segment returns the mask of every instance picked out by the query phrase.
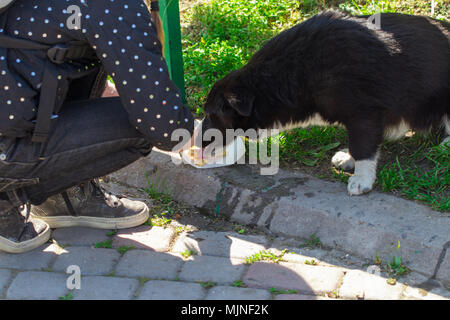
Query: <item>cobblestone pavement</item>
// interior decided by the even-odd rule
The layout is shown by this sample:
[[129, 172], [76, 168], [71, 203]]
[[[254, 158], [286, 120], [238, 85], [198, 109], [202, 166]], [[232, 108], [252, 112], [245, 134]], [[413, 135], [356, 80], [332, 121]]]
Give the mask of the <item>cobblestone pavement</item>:
[[[20, 255], [0, 253], [0, 299], [169, 299], [204, 300], [219, 299], [259, 300], [374, 299], [449, 299], [450, 291], [440, 283], [413, 272], [401, 278], [394, 284], [388, 284], [388, 277], [381, 267], [381, 275], [370, 274], [367, 269], [377, 271], [379, 267], [338, 250], [317, 247], [318, 239], [304, 241], [275, 237], [250, 230], [235, 231], [235, 227], [222, 226], [223, 231], [208, 231], [176, 220], [162, 226], [142, 226], [125, 230], [113, 231], [83, 228], [53, 229], [53, 240], [35, 251]], [[67, 273], [67, 268], [74, 265], [81, 271], [80, 289], [68, 290], [67, 283], [76, 285], [76, 272]], [[197, 221], [210, 219], [205, 217], [196, 217]], [[253, 258], [250, 264], [249, 257]]]

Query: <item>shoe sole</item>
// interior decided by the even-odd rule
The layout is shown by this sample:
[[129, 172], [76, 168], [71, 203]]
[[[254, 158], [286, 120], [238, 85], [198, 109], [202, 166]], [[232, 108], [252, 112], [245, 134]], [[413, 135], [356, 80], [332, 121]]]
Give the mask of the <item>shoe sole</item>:
[[34, 238], [30, 240], [17, 243], [9, 240], [3, 237], [0, 237], [0, 251], [5, 251], [3, 252], [18, 254], [27, 252], [37, 248], [44, 244], [50, 239], [51, 231], [50, 226], [47, 226], [45, 230], [41, 234]]
[[81, 227], [86, 227], [100, 229], [124, 229], [134, 227], [141, 225], [147, 221], [149, 217], [149, 210], [146, 205], [143, 210], [137, 214], [129, 217], [117, 218], [108, 218], [84, 216], [57, 216], [53, 217], [49, 216], [42, 216], [31, 214], [32, 217], [43, 220], [52, 228]]

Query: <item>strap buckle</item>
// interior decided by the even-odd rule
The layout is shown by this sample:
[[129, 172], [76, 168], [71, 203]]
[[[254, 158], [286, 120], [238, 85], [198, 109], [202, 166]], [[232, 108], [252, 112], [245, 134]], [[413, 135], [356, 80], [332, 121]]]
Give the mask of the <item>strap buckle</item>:
[[50, 61], [56, 64], [61, 64], [65, 62], [67, 56], [70, 48], [62, 45], [57, 45], [47, 50], [47, 55]]

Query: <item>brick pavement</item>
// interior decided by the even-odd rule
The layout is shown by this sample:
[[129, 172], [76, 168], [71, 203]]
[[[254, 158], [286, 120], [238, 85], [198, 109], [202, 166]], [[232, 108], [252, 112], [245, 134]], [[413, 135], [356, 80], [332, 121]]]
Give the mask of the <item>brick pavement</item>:
[[[73, 299], [161, 299], [212, 300], [217, 299], [268, 300], [377, 299], [450, 299], [450, 291], [437, 281], [429, 279], [413, 271], [393, 285], [387, 283], [387, 275], [382, 272], [380, 276], [367, 273], [368, 262], [335, 249], [311, 248], [301, 248], [302, 241], [293, 239], [271, 238], [267, 235], [241, 234], [230, 232], [197, 231], [177, 233], [173, 227], [153, 227], [141, 226], [112, 234], [105, 230], [82, 228], [58, 229], [53, 232], [53, 241], [32, 252], [20, 255], [0, 253], [0, 299], [59, 299], [64, 296]], [[288, 249], [281, 262], [265, 261], [256, 261], [251, 264], [246, 264], [245, 258], [268, 250], [274, 254], [282, 255], [282, 249]], [[78, 265], [81, 271], [81, 289], [67, 290], [67, 280], [70, 275], [65, 272], [70, 265]], [[101, 244], [104, 248], [95, 248]]]

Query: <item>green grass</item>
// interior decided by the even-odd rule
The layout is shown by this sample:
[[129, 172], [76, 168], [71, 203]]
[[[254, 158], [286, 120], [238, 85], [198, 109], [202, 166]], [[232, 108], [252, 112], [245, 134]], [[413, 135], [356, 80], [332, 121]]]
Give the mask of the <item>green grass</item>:
[[298, 2], [290, 0], [211, 0], [195, 6], [183, 18], [190, 25], [183, 30], [183, 50], [185, 65], [187, 93], [188, 103], [194, 112], [200, 116], [204, 113], [202, 106], [206, 95], [211, 88], [215, 81], [223, 77], [231, 71], [239, 68], [246, 64], [251, 57], [262, 45], [266, 41], [288, 26], [294, 25], [297, 20]]
[[237, 280], [233, 282], [232, 286], [235, 287], [246, 287], [245, 283], [241, 280]]
[[276, 263], [283, 261], [283, 257], [287, 251], [285, 248], [280, 254], [277, 254], [266, 250], [260, 251], [246, 258], [245, 261], [246, 264], [253, 264], [254, 262], [263, 261], [270, 261]]
[[410, 269], [403, 264], [403, 260], [400, 253], [400, 242], [399, 240], [395, 249], [395, 253], [392, 257], [392, 260], [386, 263], [382, 261], [377, 252], [376, 255], [375, 264], [380, 266], [383, 270], [387, 272], [389, 276], [388, 283], [391, 284], [396, 284], [391, 280], [395, 280], [409, 273]]
[[318, 262], [316, 260], [312, 259], [310, 260], [305, 260], [304, 263], [308, 265], [318, 265]]
[[113, 240], [111, 239], [109, 240], [107, 240], [99, 242], [94, 244], [95, 248], [112, 248], [112, 242]]
[[106, 233], [108, 234], [105, 234], [109, 237], [111, 237], [115, 236], [118, 232], [118, 231], [119, 230], [115, 229], [113, 230], [112, 230]]
[[289, 132], [284, 132], [280, 134], [279, 142], [280, 146], [280, 158], [288, 162], [297, 162], [309, 167], [314, 167], [320, 162], [325, 162], [329, 163], [331, 157], [339, 148], [347, 144], [347, 134], [345, 130], [337, 127], [322, 127], [314, 126], [307, 130], [293, 130]]
[[70, 292], [68, 293], [64, 296], [62, 296], [58, 299], [63, 300], [72, 300], [73, 298], [72, 292], [71, 294]]
[[117, 251], [121, 254], [123, 255], [124, 254], [128, 251], [130, 250], [134, 250], [136, 248], [133, 246], [121, 246], [117, 248]]
[[151, 182], [147, 173], [146, 175], [148, 186], [142, 189], [148, 196], [153, 202], [150, 208], [150, 216], [148, 220], [145, 224], [151, 226], [156, 226], [161, 227], [169, 225], [176, 216], [176, 205], [165, 185], [165, 181], [161, 181], [157, 176], [155, 183]]
[[270, 288], [270, 292], [275, 295], [284, 294], [296, 294], [299, 292], [296, 290], [291, 290], [293, 289], [285, 290], [273, 288]]
[[180, 254], [185, 258], [186, 259], [187, 259], [192, 256], [198, 254], [195, 251], [191, 250], [186, 250]]
[[[437, 0], [433, 16], [431, 10], [431, 1], [427, 0], [253, 0], [204, 0], [193, 6], [182, 14], [183, 31], [183, 49], [188, 107], [199, 117], [203, 117], [203, 105], [207, 94], [215, 82], [234, 70], [246, 64], [254, 53], [268, 40], [283, 30], [307, 19], [321, 11], [332, 7], [355, 15], [382, 12], [397, 12], [431, 16], [438, 19], [450, 20], [450, 1]], [[399, 142], [383, 144], [376, 189], [421, 202], [436, 210], [446, 212], [450, 211], [449, 170], [449, 148], [438, 147], [438, 141], [431, 136], [416, 135], [411, 138]], [[278, 138], [280, 145], [280, 162], [283, 167], [297, 170], [333, 181], [348, 182], [349, 174], [331, 167], [330, 160], [336, 151], [349, 146], [346, 130], [336, 127], [313, 127], [308, 129], [299, 129], [283, 133]], [[158, 197], [158, 193], [149, 188], [154, 197]]]
[[[409, 199], [417, 200], [425, 203], [439, 211], [450, 211], [450, 148], [434, 144], [431, 137], [425, 137], [418, 135], [410, 141], [404, 142], [404, 149], [407, 153], [407, 156], [400, 154], [400, 156], [396, 156], [394, 161], [381, 167], [378, 172], [378, 185], [384, 192], [396, 192]], [[387, 149], [393, 145], [387, 143], [384, 147]]]
[[217, 283], [216, 282], [208, 281], [206, 282], [200, 282], [200, 284], [203, 288], [208, 289], [213, 287], [217, 285]]
[[322, 244], [318, 236], [317, 238], [314, 233], [313, 235], [309, 236], [311, 237], [299, 246], [301, 247], [305, 247], [314, 248], [314, 247], [321, 248], [322, 246]]

